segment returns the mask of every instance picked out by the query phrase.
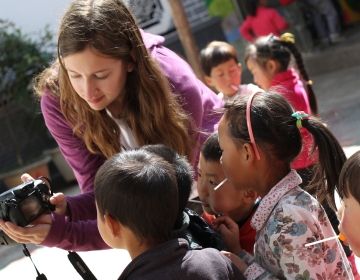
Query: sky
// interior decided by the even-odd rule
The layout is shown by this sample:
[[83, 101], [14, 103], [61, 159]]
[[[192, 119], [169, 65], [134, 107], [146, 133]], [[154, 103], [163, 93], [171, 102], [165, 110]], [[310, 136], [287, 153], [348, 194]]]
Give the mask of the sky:
[[27, 34], [36, 36], [40, 32], [41, 32], [48, 23], [51, 31], [56, 35], [59, 20], [67, 7], [72, 0], [0, 0], [0, 19], [6, 19], [12, 21], [23, 32]]

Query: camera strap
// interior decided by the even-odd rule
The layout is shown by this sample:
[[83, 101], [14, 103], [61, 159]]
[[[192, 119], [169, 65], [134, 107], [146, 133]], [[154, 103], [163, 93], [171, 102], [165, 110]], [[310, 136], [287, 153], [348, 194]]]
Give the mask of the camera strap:
[[[68, 251], [68, 257], [71, 263], [76, 270], [79, 274], [84, 280], [97, 280], [97, 279], [90, 270], [85, 263], [77, 253], [72, 251]], [[31, 257], [30, 251], [28, 249], [25, 244], [21, 244], [23, 245], [23, 252], [26, 257], [29, 257], [36, 271], [37, 275], [36, 280], [47, 280], [46, 276], [44, 274], [40, 274], [34, 262]]]
[[36, 280], [47, 280], [46, 276], [44, 274], [40, 274], [36, 266], [31, 257], [31, 255], [28, 249], [25, 244], [22, 244], [24, 249], [23, 250], [24, 255], [27, 257], [29, 257], [36, 271], [38, 276], [37, 275]]
[[73, 251], [68, 251], [68, 256], [69, 260], [73, 266], [79, 274], [84, 280], [97, 280], [96, 278], [91, 271], [87, 266], [85, 263], [77, 253]]

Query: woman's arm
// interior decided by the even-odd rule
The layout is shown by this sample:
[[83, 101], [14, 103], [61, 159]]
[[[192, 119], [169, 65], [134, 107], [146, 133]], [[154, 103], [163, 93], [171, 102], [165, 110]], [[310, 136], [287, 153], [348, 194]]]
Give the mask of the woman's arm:
[[160, 45], [156, 45], [149, 50], [153, 58], [159, 63], [160, 67], [170, 83], [173, 92], [177, 95], [184, 110], [190, 117], [197, 132], [199, 132], [194, 139], [197, 143], [197, 147], [194, 153], [197, 159], [199, 148], [206, 138], [210, 134], [216, 129], [216, 125], [221, 117], [221, 114], [215, 112], [223, 106], [222, 100], [209, 88], [200, 80], [196, 76], [188, 63], [175, 53], [166, 47]]
[[45, 92], [41, 99], [41, 109], [47, 128], [56, 141], [64, 157], [74, 172], [76, 178], [82, 193], [93, 191], [93, 182], [97, 170], [105, 160], [105, 158], [99, 155], [95, 155], [89, 152], [84, 143], [81, 139], [74, 135], [73, 131], [69, 124], [66, 120], [60, 109], [60, 103], [58, 97], [52, 96], [50, 92]]
[[41, 108], [46, 125], [59, 146], [62, 153], [74, 172], [82, 194], [72, 197], [67, 197], [67, 217], [53, 214], [51, 228], [48, 234], [41, 244], [50, 247], [57, 247], [69, 250], [87, 250], [107, 248], [107, 246], [102, 240], [98, 232], [96, 222], [96, 210], [93, 189], [93, 182], [97, 170], [104, 161], [104, 158], [98, 155], [91, 154], [87, 149], [83, 141], [74, 135], [72, 129], [61, 112], [58, 98], [47, 92], [41, 97]]

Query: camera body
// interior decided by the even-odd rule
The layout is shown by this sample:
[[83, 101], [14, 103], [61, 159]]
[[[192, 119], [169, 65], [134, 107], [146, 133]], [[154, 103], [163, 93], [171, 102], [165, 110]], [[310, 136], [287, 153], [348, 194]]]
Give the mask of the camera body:
[[44, 213], [48, 213], [54, 210], [54, 206], [49, 201], [52, 194], [48, 183], [40, 179], [36, 179], [36, 180], [22, 184], [0, 194], [0, 219], [11, 222], [19, 226], [24, 227]]

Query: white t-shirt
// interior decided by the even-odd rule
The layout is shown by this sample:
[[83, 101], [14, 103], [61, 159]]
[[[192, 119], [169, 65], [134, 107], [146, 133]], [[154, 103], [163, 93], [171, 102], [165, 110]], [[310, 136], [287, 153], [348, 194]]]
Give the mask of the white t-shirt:
[[116, 122], [120, 130], [120, 138], [119, 140], [121, 144], [121, 149], [122, 151], [127, 150], [129, 150], [140, 147], [133, 132], [128, 125], [124, 119], [121, 119], [113, 117], [110, 111], [106, 109], [107, 114]]
[[225, 95], [221, 92], [217, 95], [225, 102], [232, 101], [237, 97], [235, 96], [244, 95], [249, 95], [255, 92], [263, 92], [263, 90], [256, 85], [249, 83], [251, 84], [242, 84], [240, 85], [238, 90], [233, 96], [229, 97]]

